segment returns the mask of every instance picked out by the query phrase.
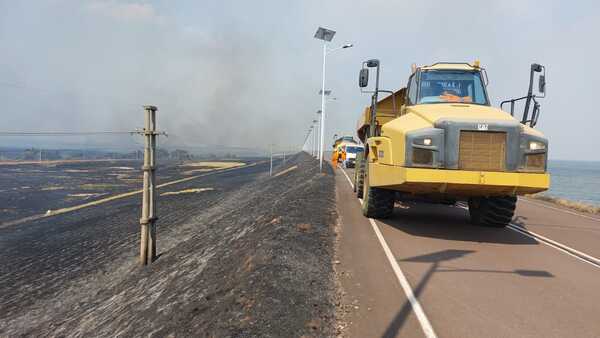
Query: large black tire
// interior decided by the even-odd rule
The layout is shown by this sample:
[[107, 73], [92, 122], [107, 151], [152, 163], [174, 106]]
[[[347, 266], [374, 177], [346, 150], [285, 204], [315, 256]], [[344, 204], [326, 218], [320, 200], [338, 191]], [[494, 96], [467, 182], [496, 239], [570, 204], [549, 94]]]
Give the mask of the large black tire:
[[365, 162], [362, 158], [357, 162], [355, 170], [355, 184], [354, 184], [357, 197], [358, 198], [363, 198], [364, 174]]
[[504, 196], [502, 197], [471, 198], [468, 203], [471, 222], [477, 225], [502, 228], [507, 226], [512, 220], [516, 206], [517, 197], [513, 196]]
[[362, 175], [363, 179], [363, 200], [362, 211], [364, 216], [371, 218], [387, 218], [392, 215], [394, 209], [395, 195], [395, 191], [379, 188], [371, 187], [369, 186], [368, 171], [368, 165], [365, 161], [363, 168], [364, 175]]

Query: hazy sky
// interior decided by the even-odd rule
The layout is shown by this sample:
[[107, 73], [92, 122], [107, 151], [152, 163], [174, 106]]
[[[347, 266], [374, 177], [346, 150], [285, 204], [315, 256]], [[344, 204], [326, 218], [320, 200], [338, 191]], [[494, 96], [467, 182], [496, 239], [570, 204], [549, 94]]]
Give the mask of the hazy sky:
[[471, 61], [478, 58], [487, 69], [490, 80], [489, 93], [494, 105], [507, 98], [526, 94], [529, 66], [534, 61], [547, 66], [548, 97], [542, 101], [542, 113], [538, 127], [550, 138], [550, 158], [600, 160], [600, 112], [592, 103], [599, 94], [595, 82], [600, 72], [594, 64], [600, 57], [597, 41], [600, 34], [599, 6], [596, 2], [510, 1], [452, 1], [452, 7], [448, 1], [354, 1], [340, 0], [318, 1], [71, 1], [53, 0], [19, 1], [0, 0], [0, 101], [2, 105], [0, 130], [131, 130], [142, 125], [142, 104], [156, 104], [159, 108], [159, 128], [173, 135], [168, 142], [187, 145], [212, 144], [249, 147], [265, 147], [270, 141], [285, 146], [299, 146], [320, 104], [322, 45], [312, 36], [319, 25], [338, 31], [331, 48], [350, 41], [356, 47], [329, 54], [326, 85], [337, 99], [327, 105], [327, 141], [335, 134], [351, 133], [361, 110], [370, 100], [357, 89], [357, 73], [363, 60], [377, 58], [381, 59], [383, 88], [396, 89], [406, 85], [411, 63], [425, 64], [441, 61]]

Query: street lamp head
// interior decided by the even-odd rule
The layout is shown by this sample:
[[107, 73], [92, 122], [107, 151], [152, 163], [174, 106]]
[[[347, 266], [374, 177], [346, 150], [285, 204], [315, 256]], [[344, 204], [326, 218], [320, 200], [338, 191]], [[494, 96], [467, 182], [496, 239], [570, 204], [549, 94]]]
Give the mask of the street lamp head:
[[329, 96], [331, 94], [332, 90], [326, 90], [323, 92], [323, 90], [320, 90], [319, 93], [319, 95], [323, 95], [324, 92], [325, 97], [326, 96]]
[[325, 41], [330, 42], [333, 38], [336, 33], [335, 31], [331, 30], [321, 27], [320, 26], [314, 36], [314, 38], [316, 38]]
[[346, 44], [341, 47], [343, 48], [346, 49], [344, 48], [349, 48], [353, 47], [353, 44]]
[[366, 61], [367, 68], [368, 67], [377, 67], [379, 64], [379, 60], [375, 59], [373, 59]]

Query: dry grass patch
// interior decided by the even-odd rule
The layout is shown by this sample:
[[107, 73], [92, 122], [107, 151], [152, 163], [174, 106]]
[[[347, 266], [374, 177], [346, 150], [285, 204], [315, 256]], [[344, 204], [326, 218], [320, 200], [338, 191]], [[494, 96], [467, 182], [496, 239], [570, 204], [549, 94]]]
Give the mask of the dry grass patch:
[[64, 187], [60, 186], [47, 186], [49, 187], [44, 187], [40, 190], [45, 191], [50, 191], [61, 190], [65, 189]]
[[298, 167], [299, 166], [295, 165], [282, 171], [274, 175], [274, 177], [277, 177], [285, 174], [294, 170], [298, 168]]
[[205, 191], [211, 191], [215, 189], [213, 188], [190, 188], [192, 189], [187, 189], [179, 191], [173, 191], [162, 193], [161, 192], [160, 196], [177, 195], [182, 194], [197, 193]]
[[199, 162], [193, 162], [185, 163], [179, 166], [186, 167], [202, 167], [219, 169], [237, 167], [245, 165], [245, 163], [241, 162], [218, 162], [203, 161]]
[[589, 204], [583, 202], [573, 201], [561, 198], [555, 197], [550, 196], [542, 194], [535, 194], [533, 195], [527, 195], [527, 197], [552, 203], [558, 205], [562, 206], [578, 211], [594, 214], [600, 214], [600, 207]]
[[124, 186], [123, 185], [117, 184], [97, 183], [87, 183], [89, 184], [84, 184], [79, 186], [80, 189], [87, 190], [91, 190], [108, 189], [120, 187]]
[[191, 162], [180, 165], [180, 167], [191, 168], [197, 168], [182, 172], [186, 175], [190, 175], [199, 172], [206, 172], [219, 169], [226, 169], [244, 166], [246, 164], [242, 162], [218, 162], [202, 161], [200, 162]]
[[69, 197], [73, 197], [86, 198], [100, 196], [104, 195], [105, 194], [91, 193], [72, 193], [74, 194], [70, 194], [66, 195]]

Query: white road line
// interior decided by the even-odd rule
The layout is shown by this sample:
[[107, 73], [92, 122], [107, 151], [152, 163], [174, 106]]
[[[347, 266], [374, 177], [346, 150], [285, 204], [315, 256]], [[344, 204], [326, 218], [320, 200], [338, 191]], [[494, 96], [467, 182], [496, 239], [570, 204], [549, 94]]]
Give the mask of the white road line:
[[340, 169], [344, 175], [347, 179], [352, 188], [353, 189], [354, 189], [354, 185], [350, 178], [349, 177], [346, 173], [344, 169], [340, 168]]
[[522, 198], [518, 200], [520, 200], [532, 204], [546, 208], [571, 214], [574, 215], [600, 222], [600, 218], [593, 217], [585, 215], [568, 210], [563, 209], [550, 206], [540, 203], [534, 202], [528, 199]]
[[592, 265], [600, 269], [600, 260], [594, 257], [567, 246], [561, 243], [555, 241], [543, 236], [529, 230], [524, 229], [517, 225], [511, 223], [506, 227], [512, 230], [520, 233], [526, 236], [537, 240], [545, 244], [582, 261]]
[[[581, 261], [589, 264], [595, 267], [600, 268], [600, 259], [594, 257], [563, 244], [555, 241], [546, 237], [524, 228], [515, 224], [511, 223], [506, 227], [511, 230], [519, 233], [523, 235], [536, 240], [541, 243], [567, 254]], [[457, 202], [457, 206], [464, 209], [468, 210], [469, 208]]]
[[[414, 294], [412, 289], [395, 258], [376, 223], [374, 219], [368, 218], [373, 230], [377, 237], [392, 268], [406, 296], [409, 301], [426, 337], [431, 338], [436, 338], [437, 336], [420, 303]], [[348, 175], [346, 174], [345, 170], [341, 169], [342, 172], [352, 187], [354, 188], [354, 186]], [[363, 201], [359, 199], [360, 204], [362, 205]]]
[[389, 248], [375, 221], [371, 218], [368, 219], [374, 231], [397, 278], [406, 296], [409, 301], [426, 337], [432, 338], [437, 337], [434, 330], [417, 298], [415, 296], [409, 283], [398, 264], [393, 254]]

